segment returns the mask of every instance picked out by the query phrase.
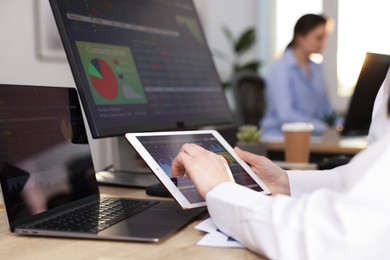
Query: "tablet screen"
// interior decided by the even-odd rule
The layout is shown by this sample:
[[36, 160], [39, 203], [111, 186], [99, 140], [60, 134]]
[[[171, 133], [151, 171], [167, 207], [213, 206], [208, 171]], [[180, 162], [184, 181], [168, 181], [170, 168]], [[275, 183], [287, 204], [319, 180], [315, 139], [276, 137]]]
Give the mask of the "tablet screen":
[[172, 160], [175, 158], [183, 144], [188, 143], [194, 143], [206, 149], [223, 156], [227, 161], [235, 181], [237, 183], [257, 191], [264, 191], [241, 166], [220, 143], [212, 134], [186, 134], [184, 135], [138, 136], [137, 138], [140, 142], [169, 177], [190, 203], [195, 203], [204, 201], [196, 190], [191, 180], [187, 177], [172, 177]]

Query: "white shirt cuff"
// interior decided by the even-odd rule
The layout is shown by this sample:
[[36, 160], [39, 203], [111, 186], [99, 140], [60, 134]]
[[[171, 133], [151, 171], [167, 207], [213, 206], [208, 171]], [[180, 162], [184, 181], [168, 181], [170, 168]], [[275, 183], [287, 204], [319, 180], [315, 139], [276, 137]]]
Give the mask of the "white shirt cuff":
[[336, 170], [323, 170], [321, 171], [286, 171], [288, 175], [290, 188], [291, 197], [299, 197], [305, 194], [310, 193], [320, 188], [328, 188], [332, 190], [340, 190], [341, 186], [340, 181], [340, 176], [338, 175]]

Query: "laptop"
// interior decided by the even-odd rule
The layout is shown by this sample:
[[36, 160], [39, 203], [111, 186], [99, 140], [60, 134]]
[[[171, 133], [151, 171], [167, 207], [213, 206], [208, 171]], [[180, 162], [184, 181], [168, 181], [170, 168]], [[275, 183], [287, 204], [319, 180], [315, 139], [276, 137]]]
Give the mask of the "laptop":
[[385, 78], [390, 66], [390, 55], [367, 52], [352, 96], [348, 108], [345, 118], [342, 133], [343, 137], [364, 137], [368, 135], [370, 124], [371, 126], [372, 113], [376, 96]]
[[168, 237], [206, 209], [184, 210], [174, 201], [145, 200], [126, 198], [104, 198], [100, 196], [77, 92], [71, 88], [6, 85], [0, 85], [0, 181], [7, 220], [10, 230], [19, 234], [25, 235], [114, 240], [156, 242]]

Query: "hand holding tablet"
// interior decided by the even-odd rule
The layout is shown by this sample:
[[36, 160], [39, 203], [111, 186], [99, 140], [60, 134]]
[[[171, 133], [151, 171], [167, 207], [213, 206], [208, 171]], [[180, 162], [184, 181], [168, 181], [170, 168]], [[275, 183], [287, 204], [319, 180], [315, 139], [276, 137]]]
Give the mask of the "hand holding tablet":
[[[180, 205], [185, 209], [206, 206], [206, 203], [196, 189], [192, 181], [184, 174], [183, 169], [175, 170], [175, 174], [184, 176], [176, 177], [172, 175], [172, 162], [182, 148], [184, 144], [195, 144], [218, 155], [214, 158], [226, 163], [212, 164], [212, 167], [222, 165], [225, 167], [229, 166], [232, 176], [236, 183], [243, 185], [254, 190], [268, 194], [269, 190], [248, 165], [239, 158], [234, 152], [232, 148], [219, 133], [213, 130], [200, 130], [198, 131], [185, 131], [167, 132], [145, 133], [129, 133], [125, 135], [129, 142], [146, 162], [152, 171], [160, 181], [168, 190]], [[184, 154], [183, 157], [191, 163], [191, 169], [197, 169], [199, 175], [203, 178], [207, 178], [208, 173], [213, 173], [213, 179], [218, 169], [213, 168], [209, 169], [205, 165], [201, 165], [204, 161], [201, 154], [203, 149], [194, 148], [190, 145], [184, 153], [190, 152], [191, 156]], [[226, 178], [226, 169], [220, 169], [224, 174], [219, 177]], [[201, 175], [198, 170], [202, 170]]]

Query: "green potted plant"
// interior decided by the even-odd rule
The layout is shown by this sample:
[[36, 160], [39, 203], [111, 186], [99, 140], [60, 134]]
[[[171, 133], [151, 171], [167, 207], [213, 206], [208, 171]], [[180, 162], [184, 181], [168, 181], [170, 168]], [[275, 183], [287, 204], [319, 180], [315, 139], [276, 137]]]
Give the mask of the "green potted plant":
[[260, 155], [266, 155], [266, 149], [265, 145], [259, 142], [259, 140], [261, 133], [261, 129], [257, 128], [259, 127], [255, 125], [243, 125], [238, 128], [238, 130], [236, 136], [238, 141], [237, 146], [243, 150], [254, 153]]
[[223, 81], [223, 86], [226, 90], [231, 84], [231, 81], [235, 74], [241, 71], [251, 71], [258, 72], [260, 65], [260, 61], [256, 60], [257, 59], [246, 61], [242, 58], [246, 53], [254, 48], [256, 43], [256, 39], [255, 28], [249, 28], [241, 33], [238, 37], [235, 37], [229, 28], [223, 26], [223, 32], [228, 41], [230, 45], [231, 51], [231, 55], [215, 50], [214, 54], [225, 62], [231, 65], [231, 77], [228, 79]]
[[323, 142], [326, 143], [337, 143], [340, 139], [340, 134], [336, 127], [337, 115], [335, 112], [331, 112], [331, 113], [325, 115], [323, 119], [324, 122], [326, 123], [327, 127], [323, 132], [322, 134]]

